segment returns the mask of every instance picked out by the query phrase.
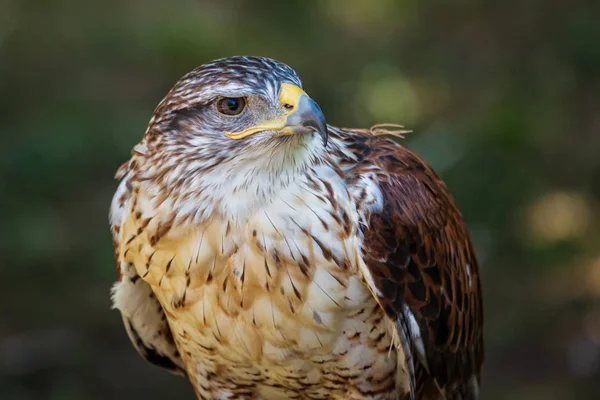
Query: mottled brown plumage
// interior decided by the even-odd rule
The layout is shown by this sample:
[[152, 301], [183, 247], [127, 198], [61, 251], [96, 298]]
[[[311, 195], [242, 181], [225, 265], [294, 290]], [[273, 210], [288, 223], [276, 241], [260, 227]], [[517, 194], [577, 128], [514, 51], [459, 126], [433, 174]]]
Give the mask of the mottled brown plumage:
[[[411, 151], [389, 140], [377, 137], [366, 139], [362, 153], [369, 147], [369, 157], [362, 162], [368, 166], [372, 163], [378, 165], [383, 173], [378, 176], [384, 199], [383, 210], [370, 215], [368, 226], [363, 229], [365, 235], [363, 247], [365, 260], [374, 279], [376, 287], [384, 294], [378, 298], [387, 315], [396, 320], [399, 329], [410, 338], [410, 325], [403, 314], [405, 304], [416, 318], [424, 343], [424, 356], [415, 360], [416, 368], [422, 370], [416, 383], [419, 395], [432, 381], [447, 394], [447, 398], [470, 398], [471, 376], [477, 375], [483, 360], [483, 340], [482, 331], [483, 315], [478, 267], [473, 247], [461, 216], [445, 185], [438, 176], [424, 161]], [[360, 176], [361, 163], [356, 166]], [[458, 391], [462, 396], [449, 395]]]
[[[368, 131], [326, 127], [319, 107], [306, 96], [294, 71], [279, 62], [263, 58], [235, 57], [206, 64], [182, 78], [158, 106], [142, 142], [134, 148], [131, 161], [119, 169], [120, 184], [111, 207], [111, 221], [119, 279], [113, 294], [115, 306], [121, 311], [128, 334], [139, 353], [150, 362], [188, 376], [199, 398], [272, 399], [286, 398], [311, 399], [478, 399], [480, 370], [483, 359], [481, 292], [476, 258], [466, 227], [444, 183], [424, 161], [401, 145]], [[223, 115], [229, 105], [237, 114]]]

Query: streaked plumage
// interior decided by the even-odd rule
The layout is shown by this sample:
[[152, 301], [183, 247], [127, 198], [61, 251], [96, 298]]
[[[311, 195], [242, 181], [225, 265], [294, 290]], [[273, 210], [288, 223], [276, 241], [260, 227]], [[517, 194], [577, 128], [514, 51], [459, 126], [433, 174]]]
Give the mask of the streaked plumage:
[[[142, 142], [134, 147], [132, 159], [116, 174], [121, 181], [111, 207], [111, 220], [119, 278], [113, 291], [114, 306], [121, 311], [128, 334], [137, 350], [149, 361], [187, 376], [201, 399], [438, 399], [478, 399], [480, 370], [483, 359], [482, 310], [477, 261], [466, 227], [443, 182], [423, 160], [401, 145], [367, 131], [326, 127], [318, 106], [301, 91], [301, 83], [295, 72], [284, 64], [266, 58], [236, 57], [205, 64], [182, 78], [157, 107]], [[223, 98], [244, 98], [248, 106], [238, 115], [222, 115], [213, 104]]]

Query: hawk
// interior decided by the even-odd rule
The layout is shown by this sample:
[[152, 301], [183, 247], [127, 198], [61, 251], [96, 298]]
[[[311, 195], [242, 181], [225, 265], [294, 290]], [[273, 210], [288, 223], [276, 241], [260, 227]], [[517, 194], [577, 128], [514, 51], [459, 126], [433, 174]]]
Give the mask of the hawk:
[[132, 149], [132, 158], [117, 171], [119, 185], [111, 205], [110, 217], [118, 274], [112, 296], [133, 345], [145, 359], [189, 379], [199, 399], [478, 399], [483, 351], [481, 289], [475, 252], [464, 222], [443, 181], [419, 156], [392, 140], [367, 130], [339, 128], [327, 125], [320, 107], [307, 95], [296, 72], [281, 62], [261, 57], [231, 57], [203, 65], [181, 78], [156, 108], [141, 142]]

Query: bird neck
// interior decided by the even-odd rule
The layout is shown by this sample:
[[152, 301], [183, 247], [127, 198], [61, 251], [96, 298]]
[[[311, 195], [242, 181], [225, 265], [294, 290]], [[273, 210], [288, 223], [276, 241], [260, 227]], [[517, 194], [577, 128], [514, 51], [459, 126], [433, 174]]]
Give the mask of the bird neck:
[[[319, 137], [307, 137], [294, 140], [285, 140], [269, 143], [264, 146], [249, 147], [229, 156], [211, 168], [193, 169], [193, 164], [172, 169], [161, 177], [168, 183], [159, 190], [163, 193], [171, 193], [172, 203], [157, 204], [153, 207], [159, 213], [176, 211], [177, 216], [195, 224], [216, 216], [225, 220], [242, 223], [258, 210], [267, 206], [288, 189], [300, 183], [304, 176], [326, 162], [326, 152]], [[163, 197], [155, 189], [154, 197], [159, 200]]]
[[305, 174], [324, 162], [324, 149], [320, 141], [296, 141], [290, 140], [265, 151], [258, 150], [254, 154], [250, 151], [225, 163], [222, 169], [215, 170], [215, 175], [208, 178], [214, 183], [220, 181], [219, 189], [215, 191], [215, 200], [219, 202], [220, 211], [227, 218], [238, 220], [243, 220], [258, 209], [267, 206], [282, 193], [300, 182]]

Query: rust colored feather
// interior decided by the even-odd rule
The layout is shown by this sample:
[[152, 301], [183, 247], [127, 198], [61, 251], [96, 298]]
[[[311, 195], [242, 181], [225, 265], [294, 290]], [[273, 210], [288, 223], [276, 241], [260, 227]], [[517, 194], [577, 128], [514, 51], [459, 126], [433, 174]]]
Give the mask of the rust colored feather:
[[369, 215], [367, 227], [363, 227], [364, 240], [363, 249], [364, 258], [377, 290], [381, 294], [378, 300], [388, 316], [394, 320], [404, 319], [402, 305], [406, 304], [415, 318], [420, 329], [425, 349], [425, 359], [416, 363], [416, 398], [429, 398], [434, 391], [448, 399], [477, 399], [480, 371], [484, 356], [482, 331], [483, 315], [478, 266], [473, 246], [463, 219], [445, 185], [431, 167], [410, 150], [388, 139], [372, 136], [365, 139], [365, 131], [340, 130], [336, 136], [350, 143], [349, 147], [364, 155], [363, 147], [370, 148], [369, 156], [354, 166], [352, 171], [358, 178], [375, 164], [382, 172], [376, 176], [383, 195], [382, 209]]

